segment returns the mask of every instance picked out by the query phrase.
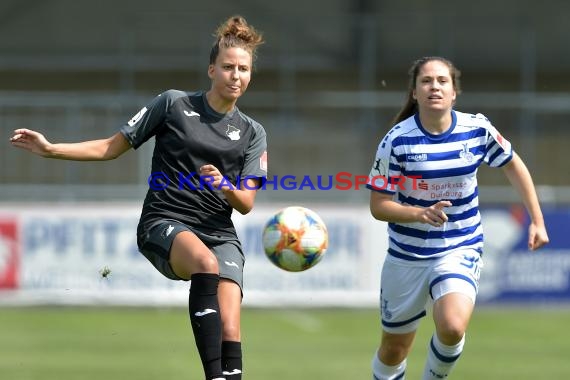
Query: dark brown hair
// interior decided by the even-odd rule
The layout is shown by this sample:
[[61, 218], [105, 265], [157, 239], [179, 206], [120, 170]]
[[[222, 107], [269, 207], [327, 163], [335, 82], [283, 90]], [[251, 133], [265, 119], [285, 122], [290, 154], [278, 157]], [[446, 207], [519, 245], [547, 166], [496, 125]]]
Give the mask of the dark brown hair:
[[235, 15], [229, 18], [217, 28], [214, 34], [216, 40], [212, 47], [210, 54], [210, 64], [214, 64], [219, 54], [220, 49], [223, 48], [239, 47], [250, 52], [253, 62], [256, 58], [256, 50], [258, 46], [264, 42], [263, 39], [262, 33], [257, 31], [253, 26], [249, 25], [243, 16]]
[[417, 103], [413, 96], [413, 92], [415, 88], [417, 78], [422, 67], [427, 63], [433, 61], [439, 61], [445, 64], [449, 69], [452, 82], [456, 94], [460, 94], [461, 90], [460, 85], [460, 80], [461, 72], [456, 68], [452, 62], [444, 58], [436, 56], [426, 56], [428, 57], [423, 57], [415, 61], [408, 72], [409, 76], [409, 81], [408, 92], [406, 102], [393, 120], [392, 125], [395, 125], [413, 115], [418, 111]]

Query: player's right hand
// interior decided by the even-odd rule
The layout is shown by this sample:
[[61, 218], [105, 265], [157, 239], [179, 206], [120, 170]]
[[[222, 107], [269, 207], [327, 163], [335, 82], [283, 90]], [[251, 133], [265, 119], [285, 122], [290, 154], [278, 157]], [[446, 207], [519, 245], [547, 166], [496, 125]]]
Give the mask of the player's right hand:
[[16, 129], [13, 135], [10, 139], [13, 146], [26, 150], [44, 157], [49, 157], [49, 148], [52, 144], [40, 133], [32, 130], [26, 129]]
[[444, 223], [448, 221], [448, 218], [446, 214], [443, 210], [445, 207], [449, 207], [453, 204], [449, 201], [440, 201], [435, 204], [431, 206], [424, 209], [421, 215], [421, 220], [423, 223], [427, 223], [435, 227], [441, 227]]

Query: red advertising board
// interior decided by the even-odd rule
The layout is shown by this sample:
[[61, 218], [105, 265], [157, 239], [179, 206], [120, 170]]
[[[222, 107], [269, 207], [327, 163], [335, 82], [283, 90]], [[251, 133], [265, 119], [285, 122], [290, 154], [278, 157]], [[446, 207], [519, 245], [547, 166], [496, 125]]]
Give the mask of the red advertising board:
[[0, 219], [0, 290], [7, 289], [14, 289], [18, 287], [19, 283], [19, 262], [20, 264], [17, 240], [18, 238], [18, 227], [16, 219]]

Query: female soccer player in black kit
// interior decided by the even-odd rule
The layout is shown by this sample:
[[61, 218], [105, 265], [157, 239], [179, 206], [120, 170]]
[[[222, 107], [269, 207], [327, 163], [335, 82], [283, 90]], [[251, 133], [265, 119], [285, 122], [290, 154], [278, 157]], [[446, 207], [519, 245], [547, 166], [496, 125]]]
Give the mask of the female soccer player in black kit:
[[136, 149], [153, 136], [155, 141], [149, 190], [144, 201], [137, 236], [139, 250], [165, 277], [175, 280], [190, 280], [189, 309], [191, 323], [206, 379], [241, 379], [242, 361], [240, 318], [244, 257], [231, 217], [233, 208], [245, 215], [252, 209], [257, 191], [267, 173], [266, 133], [261, 125], [241, 112], [235, 103], [246, 90], [251, 78], [256, 49], [263, 41], [262, 35], [239, 16], [232, 16], [216, 30], [216, 40], [211, 50], [208, 70], [211, 86], [208, 91], [191, 92], [168, 90], [159, 95], [143, 108], [114, 135], [106, 139], [69, 143], [51, 144], [41, 133], [27, 129], [16, 129], [11, 140], [13, 145], [44, 157], [80, 161], [101, 161], [115, 159], [132, 148]]

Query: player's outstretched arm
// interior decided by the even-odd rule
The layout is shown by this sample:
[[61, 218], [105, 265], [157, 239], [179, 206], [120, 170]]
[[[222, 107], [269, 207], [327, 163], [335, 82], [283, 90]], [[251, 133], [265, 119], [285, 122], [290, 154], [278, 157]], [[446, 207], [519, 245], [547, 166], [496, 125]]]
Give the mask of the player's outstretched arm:
[[417, 222], [429, 224], [436, 227], [440, 227], [449, 220], [444, 209], [453, 205], [448, 201], [440, 201], [429, 207], [424, 208], [404, 205], [394, 201], [392, 195], [373, 191], [371, 191], [370, 202], [370, 210], [373, 217], [378, 220], [396, 223], [408, 223]]
[[520, 157], [515, 152], [512, 160], [503, 167], [504, 173], [510, 182], [520, 195], [525, 206], [530, 216], [530, 220], [528, 246], [530, 250], [536, 250], [549, 242], [549, 240], [545, 225], [543, 216], [536, 191], [532, 178], [526, 166]]
[[118, 157], [131, 148], [130, 144], [120, 132], [106, 139], [95, 140], [73, 143], [60, 143], [54, 144], [49, 142], [41, 133], [28, 129], [16, 129], [10, 140], [13, 146], [26, 150], [43, 157], [49, 158], [80, 161], [99, 161], [110, 160]]

